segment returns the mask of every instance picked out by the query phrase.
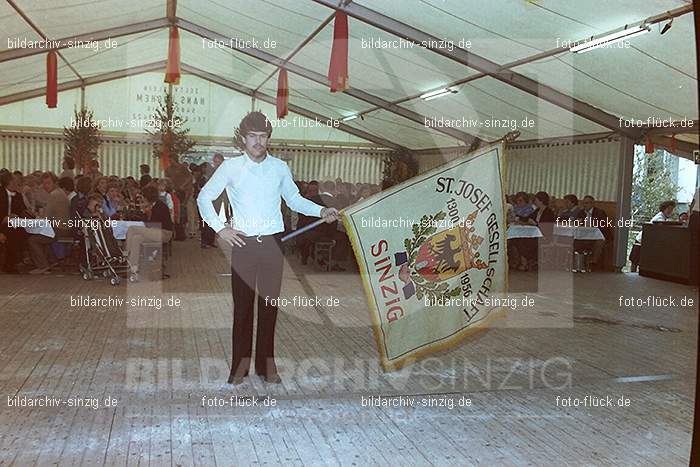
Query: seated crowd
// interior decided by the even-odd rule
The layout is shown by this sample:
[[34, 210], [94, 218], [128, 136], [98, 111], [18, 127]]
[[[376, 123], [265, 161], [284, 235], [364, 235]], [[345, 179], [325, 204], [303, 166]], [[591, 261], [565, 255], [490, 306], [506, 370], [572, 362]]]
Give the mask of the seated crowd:
[[[554, 199], [547, 193], [543, 191], [534, 194], [519, 192], [514, 195], [507, 196], [507, 221], [509, 225], [525, 225], [538, 226], [543, 238], [509, 238], [509, 263], [511, 268], [519, 270], [529, 270], [537, 267], [539, 252], [539, 246], [551, 244], [555, 225], [573, 227], [580, 226], [598, 228], [605, 239], [591, 240], [573, 240], [573, 251], [584, 251], [590, 253], [591, 257], [590, 261], [592, 269], [603, 269], [602, 256], [604, 249], [610, 242], [612, 230], [607, 213], [599, 207], [595, 206], [595, 200], [591, 195], [584, 196], [580, 203], [577, 195], [567, 194], [561, 199]], [[672, 218], [677, 202], [669, 200], [660, 204], [658, 213], [648, 221], [659, 222], [677, 221], [688, 225], [688, 212], [681, 213], [676, 220]], [[632, 273], [637, 271], [641, 252], [642, 232], [639, 230], [629, 256]], [[692, 203], [689, 212], [694, 208]]]
[[602, 269], [601, 257], [604, 249], [611, 237], [611, 229], [606, 225], [608, 217], [604, 210], [594, 205], [595, 201], [594, 196], [586, 195], [580, 202], [577, 196], [569, 193], [559, 200], [552, 197], [546, 192], [542, 191], [535, 194], [530, 194], [523, 192], [507, 196], [507, 221], [509, 225], [524, 225], [537, 226], [542, 234], [542, 238], [513, 238], [508, 240], [509, 254], [509, 264], [511, 268], [523, 271], [534, 269], [538, 267], [539, 246], [552, 243], [555, 225], [568, 226], [583, 226], [599, 228], [604, 238], [597, 240], [573, 240], [573, 250], [591, 252], [591, 269]]
[[[138, 273], [140, 249], [143, 242], [169, 243], [199, 236], [202, 249], [216, 245], [214, 231], [201, 221], [196, 204], [198, 193], [211, 175], [224, 160], [222, 154], [215, 154], [212, 166], [207, 163], [189, 165], [174, 163], [166, 170], [164, 178], [151, 178], [149, 165], [141, 165], [139, 180], [133, 177], [103, 176], [96, 160], [90, 161], [82, 175], [75, 175], [75, 164], [71, 158], [64, 157], [62, 174], [37, 171], [25, 175], [18, 171], [0, 170], [0, 268], [6, 273], [47, 274], [62, 262], [60, 256], [67, 256], [58, 243], [80, 239], [79, 219], [124, 220], [142, 221], [143, 225], [129, 226], [123, 250], [128, 257], [132, 273]], [[556, 200], [545, 191], [532, 194], [521, 192], [507, 196], [507, 222], [509, 226], [537, 226], [542, 238], [515, 237], [508, 240], [509, 266], [518, 270], [537, 269], [541, 246], [552, 243], [555, 226], [578, 225], [599, 227], [603, 239], [573, 241], [573, 250], [589, 252], [592, 269], [602, 269], [602, 252], [611, 239], [611, 228], [605, 224], [609, 217], [604, 210], [596, 206], [594, 197], [587, 195], [579, 202], [577, 195], [569, 194]], [[347, 260], [353, 265], [350, 242], [341, 221], [323, 225], [300, 235], [292, 244], [304, 265], [313, 257], [314, 262], [331, 270], [344, 270], [339, 264]], [[344, 182], [338, 178], [334, 181], [296, 181], [300, 194], [317, 204], [341, 210], [380, 191], [378, 184]], [[10, 221], [12, 217], [49, 219], [54, 230], [54, 237], [28, 232], [21, 228], [13, 228]], [[289, 210], [283, 202], [283, 216], [286, 232], [294, 231], [317, 220]], [[677, 203], [670, 201], [662, 204], [652, 221], [669, 220]], [[641, 240], [640, 232], [630, 255], [633, 272], [638, 265]], [[218, 213], [224, 207], [228, 218], [232, 215], [224, 193], [214, 204]], [[324, 244], [326, 253], [323, 258], [314, 257], [317, 244]]]
[[[334, 181], [296, 181], [301, 195], [317, 204], [326, 207], [331, 207], [341, 210], [382, 190], [378, 184], [344, 182], [339, 177]], [[306, 264], [311, 256], [316, 242], [324, 242], [332, 244], [332, 259], [338, 261], [344, 261], [349, 259], [351, 263], [354, 261], [348, 236], [342, 223], [337, 221], [329, 224], [324, 224], [301, 235], [295, 242], [300, 255], [302, 264]], [[314, 222], [316, 219], [299, 214], [284, 207], [283, 216], [286, 231], [292, 231]], [[316, 262], [323, 266], [326, 265], [327, 258], [313, 258]], [[332, 264], [329, 269], [339, 271], [345, 270], [338, 264]]]
[[[69, 157], [64, 157], [62, 173], [58, 176], [51, 172], [35, 171], [26, 175], [19, 171], [0, 169], [0, 269], [6, 273], [48, 274], [70, 261], [70, 255], [61, 244], [77, 244], [81, 239], [81, 219], [88, 219], [142, 221], [145, 225], [129, 226], [122, 249], [128, 258], [132, 273], [138, 273], [140, 250], [143, 242], [156, 242], [167, 243], [171, 240], [180, 241], [200, 236], [201, 248], [216, 246], [215, 235], [212, 229], [201, 221], [196, 204], [196, 197], [208, 179], [223, 161], [223, 156], [215, 154], [213, 164], [188, 164], [173, 163], [166, 169], [164, 178], [151, 178], [149, 165], [141, 165], [139, 178], [102, 175], [97, 160], [90, 161], [81, 175], [76, 174], [74, 161]], [[381, 190], [379, 185], [364, 183], [346, 183], [339, 178], [334, 181], [298, 181], [297, 185], [302, 195], [321, 205], [342, 209]], [[313, 254], [313, 245], [317, 242], [333, 242], [333, 270], [343, 270], [336, 262], [352, 258], [349, 242], [341, 222], [323, 225], [300, 236], [294, 243], [304, 265]], [[24, 229], [15, 227], [10, 220], [14, 218], [48, 219], [54, 231], [54, 237], [28, 232]], [[285, 228], [288, 232], [304, 226], [316, 220], [291, 211], [283, 205]], [[214, 203], [218, 212], [223, 205], [229, 211], [228, 200], [222, 195], [219, 205]], [[322, 264], [330, 258], [318, 258], [317, 262]], [[82, 264], [87, 261], [83, 253]]]
[[[154, 180], [148, 173], [150, 169], [146, 164], [141, 167], [142, 176], [138, 181], [133, 177], [103, 176], [96, 160], [91, 161], [82, 175], [74, 175], [74, 161], [66, 156], [63, 162], [63, 172], [58, 176], [51, 172], [36, 171], [26, 175], [18, 171], [0, 170], [0, 208], [2, 213], [0, 223], [0, 268], [6, 273], [14, 274], [25, 271], [31, 274], [49, 274], [52, 269], [61, 265], [62, 260], [68, 260], [70, 252], [66, 253], [59, 243], [71, 244], [80, 240], [82, 226], [88, 225], [80, 220], [101, 219], [107, 227], [108, 221], [131, 220], [144, 222], [146, 227], [129, 227], [126, 246], [134, 273], [138, 270], [139, 239], [153, 239], [155, 231], [159, 232], [158, 237], [167, 243], [174, 234], [177, 240], [185, 240], [185, 227], [188, 221], [185, 207], [192, 196], [191, 177], [184, 176], [177, 170], [172, 172], [173, 176]], [[54, 237], [29, 232], [12, 224], [11, 218], [47, 219], [54, 232]]]

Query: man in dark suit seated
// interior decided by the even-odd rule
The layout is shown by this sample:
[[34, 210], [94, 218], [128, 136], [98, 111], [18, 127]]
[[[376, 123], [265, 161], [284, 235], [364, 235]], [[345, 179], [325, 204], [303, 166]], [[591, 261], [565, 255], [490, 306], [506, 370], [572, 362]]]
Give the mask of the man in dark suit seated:
[[32, 217], [27, 210], [22, 197], [18, 190], [18, 184], [16, 178], [9, 172], [3, 172], [0, 176], [0, 266], [4, 272], [11, 274], [18, 274], [17, 265], [22, 258], [22, 254], [25, 248], [27, 235], [23, 228], [12, 228], [9, 223], [11, 217]]
[[577, 196], [573, 194], [568, 194], [564, 196], [565, 209], [558, 215], [557, 220], [561, 222], [562, 221], [572, 221], [578, 219], [582, 213], [582, 209], [578, 205], [579, 202]]
[[608, 218], [606, 212], [599, 208], [594, 206], [595, 198], [590, 195], [586, 195], [582, 202], [583, 208], [576, 219], [579, 225], [590, 227], [598, 227], [605, 238], [604, 240], [574, 240], [574, 248], [576, 251], [587, 250], [592, 250], [591, 268], [598, 269], [602, 268], [601, 258], [604, 247], [610, 235], [610, 229], [606, 226]]

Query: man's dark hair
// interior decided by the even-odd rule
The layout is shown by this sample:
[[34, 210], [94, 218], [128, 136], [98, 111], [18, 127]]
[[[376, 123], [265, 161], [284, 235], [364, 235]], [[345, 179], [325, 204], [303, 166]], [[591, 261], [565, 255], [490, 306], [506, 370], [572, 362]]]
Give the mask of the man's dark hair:
[[152, 180], [152, 178], [150, 175], [146, 174], [140, 178], [139, 184], [141, 189], [142, 189], [148, 185]]
[[92, 182], [91, 178], [86, 176], [82, 176], [76, 180], [75, 185], [76, 192], [81, 193], [85, 195], [89, 194], [92, 190]]
[[245, 147], [244, 139], [248, 132], [254, 131], [265, 132], [267, 133], [268, 139], [271, 135], [272, 131], [272, 125], [265, 115], [259, 111], [251, 111], [241, 121], [239, 125], [235, 130], [234, 135], [234, 144], [240, 149], [244, 149]]
[[64, 156], [64, 162], [66, 165], [68, 170], [73, 170], [75, 166], [75, 162], [73, 158], [69, 156]]
[[150, 166], [147, 164], [142, 164], [139, 166], [141, 173], [145, 175], [150, 173]]
[[574, 205], [578, 205], [578, 199], [576, 195], [572, 194], [568, 194], [564, 196], [564, 199], [569, 201], [570, 202]]
[[70, 192], [74, 191], [74, 187], [75, 187], [73, 179], [69, 177], [63, 177], [58, 180], [58, 186], [64, 190]]
[[319, 182], [315, 180], [313, 180], [309, 182], [307, 186], [309, 186], [313, 185], [318, 186], [319, 184]]
[[591, 201], [595, 201], [595, 198], [594, 197], [590, 195], [586, 195], [585, 197], [584, 195], [584, 199], [590, 199]]
[[549, 194], [543, 191], [542, 191], [535, 193], [535, 198], [536, 198], [546, 206], [548, 206], [550, 202], [550, 198]]
[[659, 211], [663, 211], [670, 207], [671, 207], [675, 208], [677, 203], [675, 201], [669, 200], [670, 201], [665, 201], [660, 204], [659, 207]]
[[23, 176], [23, 173], [19, 170], [15, 170], [13, 173], [13, 175], [18, 176]]
[[[0, 186], [1, 184], [3, 188], [5, 188], [10, 184], [13, 179], [13, 175], [8, 171], [3, 171], [5, 172], [0, 172]], [[5, 214], [7, 213], [2, 213]]]
[[159, 192], [157, 188], [154, 186], [150, 185], [143, 188], [142, 193], [143, 195], [149, 202], [154, 203], [159, 199]]

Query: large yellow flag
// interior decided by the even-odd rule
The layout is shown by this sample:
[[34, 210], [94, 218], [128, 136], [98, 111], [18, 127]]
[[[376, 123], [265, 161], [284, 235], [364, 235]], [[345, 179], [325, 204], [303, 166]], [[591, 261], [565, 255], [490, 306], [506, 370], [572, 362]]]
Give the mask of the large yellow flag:
[[373, 329], [383, 368], [387, 371], [396, 369], [417, 358], [452, 346], [469, 333], [486, 326], [497, 310], [495, 298], [507, 292], [506, 234], [503, 187], [503, 145], [499, 143], [476, 151], [411, 179], [347, 208], [343, 219], [357, 258], [369, 304]]

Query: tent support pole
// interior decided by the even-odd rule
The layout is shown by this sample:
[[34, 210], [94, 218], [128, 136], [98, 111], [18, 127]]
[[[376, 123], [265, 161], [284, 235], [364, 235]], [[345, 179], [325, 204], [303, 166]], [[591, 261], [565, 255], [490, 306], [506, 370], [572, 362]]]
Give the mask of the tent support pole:
[[[630, 138], [622, 136], [620, 146], [618, 172], [618, 179], [616, 207], [616, 221], [619, 224], [614, 227], [613, 264], [617, 272], [620, 272], [627, 262], [627, 246], [628, 242], [629, 228], [623, 225], [631, 219], [631, 202], [634, 162], [634, 141]], [[622, 221], [622, 227], [619, 226]]]

